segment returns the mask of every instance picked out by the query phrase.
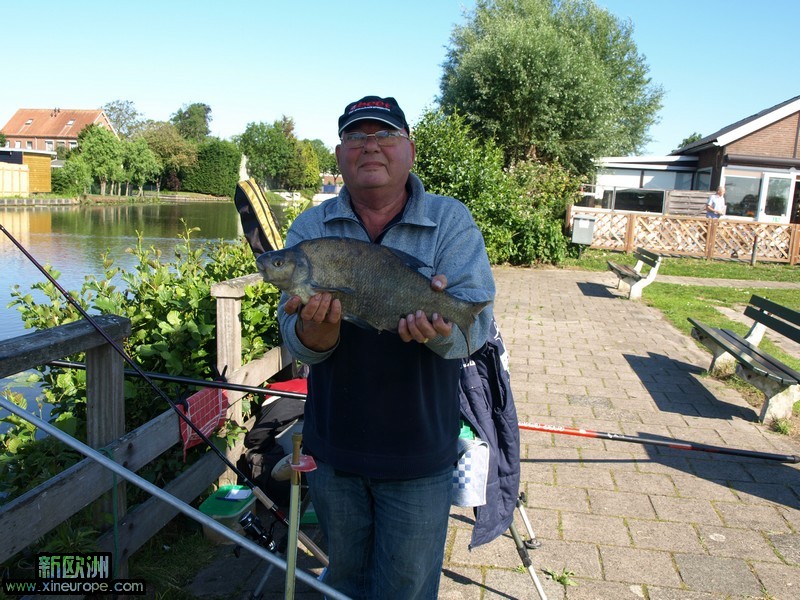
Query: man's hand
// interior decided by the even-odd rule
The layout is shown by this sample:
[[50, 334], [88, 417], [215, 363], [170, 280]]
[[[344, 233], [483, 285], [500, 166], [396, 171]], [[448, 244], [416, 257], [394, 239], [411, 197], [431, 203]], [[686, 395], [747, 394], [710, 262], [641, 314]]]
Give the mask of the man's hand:
[[[419, 310], [414, 313], [408, 315], [404, 318], [400, 319], [398, 326], [398, 334], [404, 342], [408, 342], [415, 341], [423, 344], [428, 342], [431, 338], [439, 336], [448, 337], [452, 331], [452, 325], [444, 320], [442, 316], [434, 313], [429, 320], [427, 315], [423, 311]], [[446, 276], [442, 275], [435, 275], [431, 282], [431, 287], [434, 291], [441, 292], [446, 288], [447, 284]]]
[[308, 303], [304, 305], [298, 296], [294, 296], [285, 303], [284, 309], [287, 314], [299, 313], [295, 329], [301, 343], [311, 350], [318, 352], [324, 352], [334, 347], [338, 341], [342, 312], [340, 300], [332, 298], [331, 293], [319, 293], [309, 299]]

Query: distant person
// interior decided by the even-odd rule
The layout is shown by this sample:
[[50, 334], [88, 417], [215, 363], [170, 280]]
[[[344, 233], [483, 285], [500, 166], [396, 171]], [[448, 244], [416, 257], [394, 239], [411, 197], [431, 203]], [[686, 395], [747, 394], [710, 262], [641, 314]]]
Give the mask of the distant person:
[[716, 191], [716, 193], [711, 195], [708, 200], [706, 206], [706, 217], [708, 218], [717, 219], [726, 214], [726, 202], [724, 197], [725, 189], [723, 186], [719, 186]]

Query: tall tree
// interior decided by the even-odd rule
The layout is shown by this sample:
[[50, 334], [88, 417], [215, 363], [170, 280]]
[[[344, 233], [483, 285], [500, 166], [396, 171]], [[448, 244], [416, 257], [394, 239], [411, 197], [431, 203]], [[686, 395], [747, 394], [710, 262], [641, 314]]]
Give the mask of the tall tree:
[[440, 103], [447, 113], [459, 112], [482, 138], [495, 140], [504, 152], [507, 164], [528, 158], [559, 162], [578, 174], [591, 172], [594, 157], [608, 154], [625, 154], [639, 150], [648, 140], [646, 131], [655, 121], [663, 93], [647, 76], [648, 69], [632, 39], [633, 25], [621, 21], [589, 0], [479, 0], [467, 24], [454, 29], [440, 84]]
[[302, 160], [302, 154], [299, 150], [299, 142], [294, 134], [294, 122], [291, 118], [284, 116], [270, 125], [263, 123], [249, 123], [243, 134], [235, 138], [242, 152], [248, 159], [248, 169], [251, 175], [272, 189], [298, 189], [295, 176], [303, 167], [297, 163]]
[[143, 137], [139, 137], [131, 141], [124, 144], [124, 166], [127, 180], [137, 186], [139, 197], [143, 196], [143, 185], [149, 181], [156, 182], [162, 171], [162, 165], [156, 154], [152, 151]]
[[338, 166], [335, 155], [320, 139], [315, 139], [309, 141], [317, 157], [319, 165], [320, 171], [327, 174], [338, 175]]
[[211, 107], [206, 104], [200, 103], [194, 103], [189, 105], [185, 105], [171, 116], [171, 122], [185, 139], [199, 143], [203, 141], [210, 133]]
[[190, 142], [180, 135], [175, 126], [169, 123], [149, 121], [146, 125], [142, 134], [148, 145], [159, 159], [163, 167], [162, 177], [158, 182], [158, 190], [160, 191], [162, 180], [169, 183], [170, 187], [175, 188], [178, 181], [178, 173], [183, 169], [193, 166], [197, 161], [197, 148], [195, 144]]
[[116, 100], [105, 104], [102, 108], [106, 115], [118, 134], [123, 139], [129, 139], [139, 132], [143, 123], [142, 116], [136, 109], [132, 101], [124, 100]]
[[121, 178], [123, 157], [122, 142], [107, 128], [93, 124], [85, 127], [78, 135], [78, 143], [81, 155], [88, 166], [92, 175], [99, 180], [101, 196], [106, 194], [106, 186], [109, 181], [117, 181]]
[[683, 148], [683, 147], [700, 140], [703, 136], [699, 132], [694, 132], [682, 140], [677, 148]]

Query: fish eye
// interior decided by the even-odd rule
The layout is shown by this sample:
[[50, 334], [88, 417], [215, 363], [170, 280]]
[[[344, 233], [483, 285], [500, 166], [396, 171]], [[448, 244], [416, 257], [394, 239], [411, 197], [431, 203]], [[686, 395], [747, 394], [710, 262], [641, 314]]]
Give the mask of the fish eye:
[[284, 260], [280, 258], [276, 258], [277, 259], [274, 259], [272, 265], [278, 268], [279, 268], [283, 266], [284, 262]]

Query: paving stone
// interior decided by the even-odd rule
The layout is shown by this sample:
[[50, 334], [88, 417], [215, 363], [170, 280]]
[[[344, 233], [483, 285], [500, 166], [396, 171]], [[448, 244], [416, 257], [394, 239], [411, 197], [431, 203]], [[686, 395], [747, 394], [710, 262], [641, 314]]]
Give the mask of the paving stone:
[[589, 515], [581, 513], [573, 513], [564, 511], [561, 516], [561, 526], [564, 540], [569, 541], [601, 542], [607, 544], [626, 546], [631, 546], [631, 540], [624, 522], [622, 518], [602, 515]]
[[675, 552], [692, 552], [703, 553], [704, 549], [697, 534], [697, 530], [691, 524], [648, 520], [626, 519], [634, 547]]
[[653, 495], [657, 495], [672, 496], [676, 495], [676, 489], [672, 480], [669, 476], [659, 473], [641, 473], [635, 472], [614, 470], [613, 475], [617, 488], [621, 491], [639, 491], [644, 490]]
[[673, 565], [671, 555], [667, 552], [609, 546], [600, 546], [600, 553], [606, 580], [651, 585], [674, 587], [680, 586], [681, 580]]
[[597, 465], [576, 466], [566, 465], [556, 465], [555, 469], [558, 485], [569, 487], [611, 490], [615, 490], [615, 483], [609, 471], [601, 468]]
[[779, 563], [780, 559], [765, 535], [761, 532], [744, 529], [698, 525], [698, 529], [701, 541], [711, 555], [733, 557]]
[[800, 598], [800, 568], [796, 565], [792, 566], [775, 563], [767, 563], [755, 562], [751, 565], [764, 588], [763, 598], [772, 598], [780, 600], [792, 600]]
[[788, 532], [788, 526], [774, 506], [750, 504], [716, 502], [715, 506], [727, 526], [733, 527], [748, 528], [761, 531], [774, 532]]
[[747, 563], [742, 559], [692, 554], [676, 554], [675, 560], [683, 580], [690, 589], [718, 593], [756, 596], [761, 594], [761, 585], [751, 571]]
[[657, 517], [649, 496], [643, 493], [621, 492], [607, 492], [600, 490], [588, 490], [590, 504], [592, 513], [615, 516], [624, 516], [645, 519]]
[[653, 495], [651, 499], [659, 519], [669, 521], [715, 525], [723, 525], [722, 520], [710, 502], [703, 500], [679, 498]]
[[796, 533], [791, 533], [787, 534], [770, 534], [767, 536], [779, 554], [787, 563], [800, 566], [800, 534]]

